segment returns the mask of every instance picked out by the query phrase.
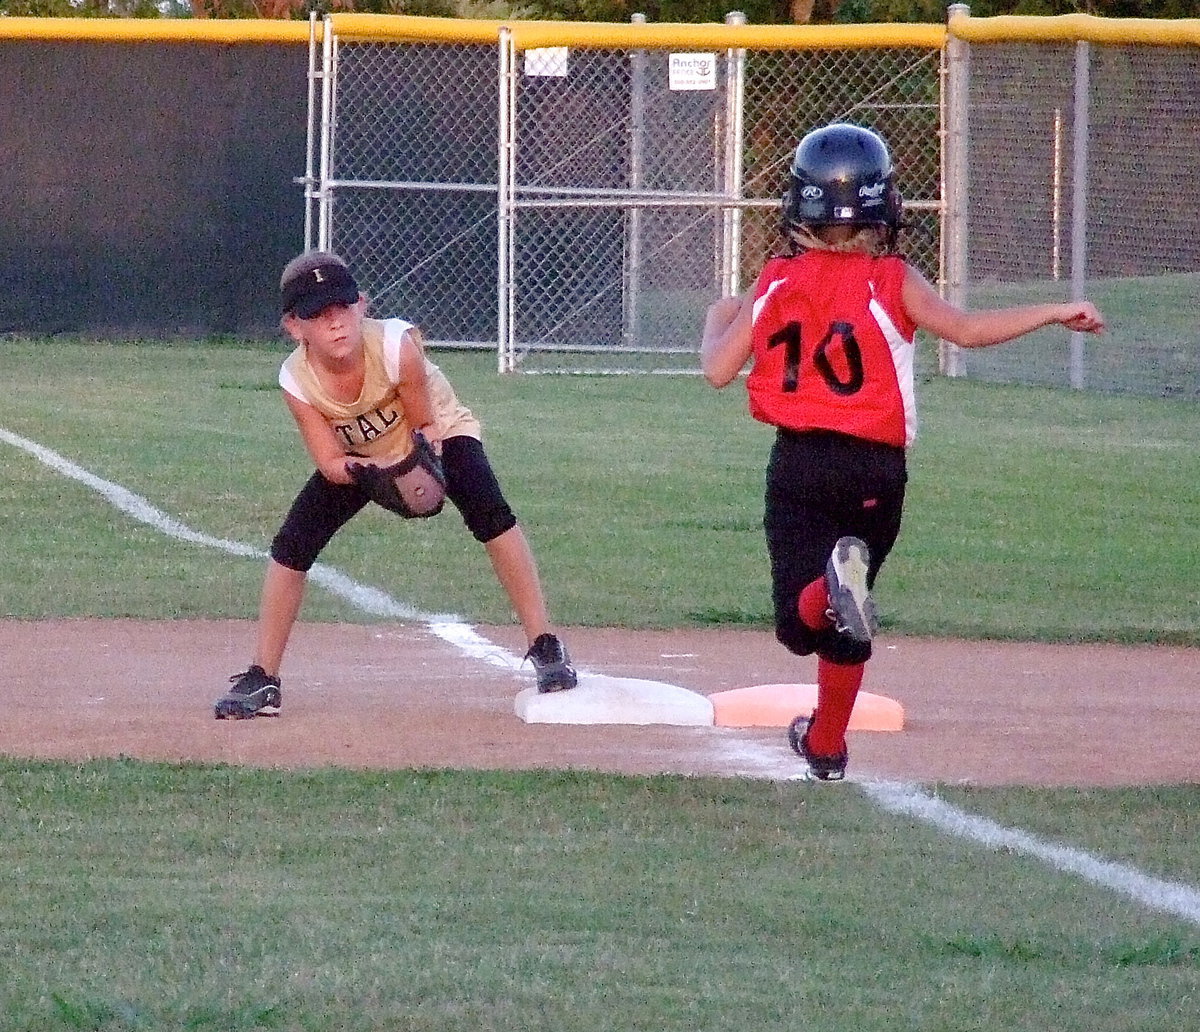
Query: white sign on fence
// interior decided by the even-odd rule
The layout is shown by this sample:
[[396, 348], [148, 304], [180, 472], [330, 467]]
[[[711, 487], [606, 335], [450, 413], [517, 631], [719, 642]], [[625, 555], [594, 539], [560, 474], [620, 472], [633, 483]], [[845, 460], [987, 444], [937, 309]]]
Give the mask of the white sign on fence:
[[524, 72], [526, 76], [566, 77], [568, 73], [568, 60], [569, 48], [565, 46], [554, 46], [556, 47], [530, 48], [524, 52]]
[[673, 91], [702, 90], [716, 90], [716, 55], [712, 53], [671, 53], [669, 57], [669, 89]]

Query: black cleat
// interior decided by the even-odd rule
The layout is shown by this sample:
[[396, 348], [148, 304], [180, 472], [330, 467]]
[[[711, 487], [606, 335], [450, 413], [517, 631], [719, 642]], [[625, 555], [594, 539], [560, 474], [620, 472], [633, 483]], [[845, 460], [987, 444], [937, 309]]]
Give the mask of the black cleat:
[[807, 780], [840, 781], [844, 779], [848, 760], [848, 750], [831, 756], [823, 756], [812, 753], [808, 745], [807, 736], [808, 728], [815, 716], [815, 712], [812, 717], [797, 716], [788, 728], [789, 743], [795, 752], [805, 760], [808, 766]]
[[875, 604], [868, 589], [869, 551], [864, 542], [854, 537], [842, 537], [837, 542], [828, 562], [825, 576], [830, 602], [829, 618], [834, 622], [834, 629], [840, 640], [836, 651], [848, 662], [865, 662], [871, 656], [873, 635], [879, 629]]
[[538, 636], [524, 657], [532, 661], [536, 673], [538, 693], [546, 693], [573, 689], [577, 683], [577, 675], [565, 647], [554, 634], [545, 633]]
[[279, 678], [267, 675], [264, 668], [254, 664], [246, 671], [229, 678], [233, 686], [215, 704], [215, 719], [245, 719], [260, 715], [279, 715], [281, 704], [281, 682]]

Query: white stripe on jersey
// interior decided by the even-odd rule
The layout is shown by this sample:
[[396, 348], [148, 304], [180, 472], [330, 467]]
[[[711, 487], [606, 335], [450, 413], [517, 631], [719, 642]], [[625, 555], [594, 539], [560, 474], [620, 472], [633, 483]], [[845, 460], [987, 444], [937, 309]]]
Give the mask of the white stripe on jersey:
[[889, 346], [896, 374], [904, 410], [906, 447], [915, 441], [918, 425], [913, 374], [915, 344], [905, 339], [895, 326], [887, 312], [875, 296], [875, 286], [872, 280], [868, 282], [872, 297], [869, 302], [869, 310]]
[[752, 323], [756, 323], [762, 309], [771, 295], [775, 290], [787, 281], [782, 278], [772, 282], [763, 293], [762, 296], [755, 301], [753, 306]]
[[398, 318], [393, 318], [385, 321], [384, 326], [384, 352], [385, 370], [390, 382], [394, 384], [400, 380], [400, 347], [404, 334], [415, 325]]

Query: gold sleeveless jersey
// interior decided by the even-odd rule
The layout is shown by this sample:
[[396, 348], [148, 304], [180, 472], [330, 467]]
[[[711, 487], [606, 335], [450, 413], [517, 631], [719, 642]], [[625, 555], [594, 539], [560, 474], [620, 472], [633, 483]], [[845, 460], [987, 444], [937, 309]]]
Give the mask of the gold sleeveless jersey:
[[[362, 391], [357, 399], [348, 403], [329, 397], [307, 359], [305, 345], [300, 345], [285, 359], [280, 372], [280, 384], [284, 390], [317, 409], [324, 417], [347, 454], [370, 457], [391, 462], [403, 458], [411, 449], [411, 428], [399, 399], [399, 350], [402, 336], [413, 325], [396, 318], [384, 321], [367, 319], [362, 323], [366, 369]], [[481, 439], [481, 426], [475, 416], [460, 402], [447, 378], [433, 362], [425, 358], [426, 375], [439, 437], [466, 436]]]

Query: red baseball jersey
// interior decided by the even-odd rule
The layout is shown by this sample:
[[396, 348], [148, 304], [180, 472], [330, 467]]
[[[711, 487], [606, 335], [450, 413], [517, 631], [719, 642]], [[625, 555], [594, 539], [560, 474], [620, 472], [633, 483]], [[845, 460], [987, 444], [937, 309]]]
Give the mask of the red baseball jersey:
[[916, 421], [913, 368], [915, 326], [905, 309], [901, 295], [907, 265], [901, 257], [811, 250], [795, 257], [773, 258], [766, 263], [755, 288], [752, 336], [753, 364], [747, 382], [751, 416], [763, 422], [795, 430], [825, 429], [891, 445], [906, 446], [916, 437]]

